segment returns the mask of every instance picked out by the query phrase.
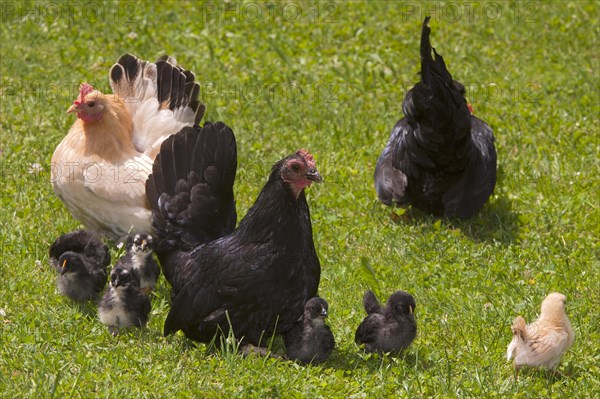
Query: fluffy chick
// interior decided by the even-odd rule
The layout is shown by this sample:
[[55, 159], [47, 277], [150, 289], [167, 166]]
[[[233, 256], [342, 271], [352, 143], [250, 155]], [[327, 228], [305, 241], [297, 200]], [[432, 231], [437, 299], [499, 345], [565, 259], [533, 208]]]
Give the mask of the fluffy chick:
[[386, 306], [382, 308], [372, 291], [367, 291], [364, 296], [364, 305], [367, 315], [357, 329], [355, 336], [355, 342], [360, 345], [364, 344], [367, 352], [389, 353], [397, 353], [410, 345], [416, 336], [417, 328], [416, 322], [413, 314], [416, 306], [414, 298], [409, 293], [402, 291], [398, 291], [392, 294], [387, 301]]
[[572, 346], [575, 336], [570, 322], [565, 312], [566, 296], [555, 292], [549, 294], [543, 301], [541, 305], [541, 314], [536, 321], [527, 325], [523, 317], [519, 316], [515, 319], [512, 326], [513, 338], [507, 349], [507, 360], [514, 360], [515, 377], [518, 377], [518, 370], [523, 365], [553, 369], [558, 365], [564, 353]]
[[115, 266], [123, 266], [132, 269], [136, 269], [138, 273], [140, 281], [140, 288], [146, 294], [153, 290], [160, 274], [160, 269], [152, 254], [153, 246], [153, 239], [151, 235], [145, 234], [136, 234], [134, 235], [129, 235], [127, 240], [126, 253], [120, 258]]
[[91, 299], [95, 300], [106, 285], [107, 279], [107, 267], [110, 262], [110, 254], [107, 248], [95, 233], [84, 230], [78, 230], [63, 235], [56, 239], [50, 248], [49, 253], [50, 263], [58, 273], [56, 282], [58, 290], [61, 294], [79, 302], [83, 302]]
[[334, 337], [329, 327], [325, 323], [325, 318], [328, 317], [328, 303], [322, 298], [316, 297], [309, 300], [305, 305], [303, 315], [284, 336], [284, 341], [288, 358], [302, 363], [318, 363], [323, 362], [328, 359], [335, 345]]
[[99, 318], [102, 323], [108, 326], [110, 332], [114, 335], [118, 334], [119, 329], [133, 326], [138, 327], [144, 327], [147, 323], [151, 307], [150, 299], [141, 291], [139, 277], [137, 270], [128, 268], [123, 266], [116, 266], [111, 272], [109, 288], [102, 299], [98, 308]]

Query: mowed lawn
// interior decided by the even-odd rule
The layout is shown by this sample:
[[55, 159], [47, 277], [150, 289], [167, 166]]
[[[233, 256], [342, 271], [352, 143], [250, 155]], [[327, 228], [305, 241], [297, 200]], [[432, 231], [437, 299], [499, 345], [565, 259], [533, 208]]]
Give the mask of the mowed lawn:
[[[600, 398], [600, 155], [599, 2], [429, 2], [406, 1], [232, 2], [42, 2], [2, 1], [1, 6], [0, 279], [0, 396], [8, 398], [194, 398], [249, 397], [315, 398], [452, 397]], [[76, 97], [79, 83], [85, 80], [107, 93], [109, 67], [126, 51], [150, 61], [167, 52], [197, 75], [207, 109], [206, 120], [222, 120], [232, 127], [238, 140], [239, 169], [235, 186], [238, 212], [241, 218], [257, 196], [274, 162], [301, 147], [310, 149], [326, 182], [308, 190], [316, 247], [323, 267], [319, 293], [331, 304], [329, 322], [338, 345], [327, 363], [307, 367], [279, 359], [237, 356], [232, 344], [221, 350], [193, 344], [180, 333], [164, 338], [161, 331], [169, 308], [169, 288], [162, 277], [153, 295], [149, 327], [112, 337], [97, 318], [95, 305], [76, 306], [56, 292], [54, 274], [48, 264], [48, 246], [61, 234], [80, 227], [50, 189], [50, 156], [75, 119], [65, 111]], [[476, 115], [491, 124], [496, 137], [499, 176], [494, 194], [477, 217], [466, 221], [436, 219], [412, 210], [392, 210], [377, 201], [372, 179], [375, 163], [396, 121], [402, 116], [402, 96], [418, 79], [420, 30], [424, 16], [431, 15], [432, 45], [442, 54], [454, 78], [464, 83]], [[576, 341], [559, 366], [560, 375], [530, 370], [513, 381], [513, 367], [504, 359], [513, 318], [520, 313], [529, 321], [537, 317], [542, 299], [551, 291], [566, 293]], [[385, 297], [400, 288], [415, 296], [418, 337], [402, 357], [392, 358], [364, 354], [354, 343], [354, 331], [364, 316], [362, 294], [370, 287]], [[282, 340], [276, 337], [272, 349], [282, 352]]]

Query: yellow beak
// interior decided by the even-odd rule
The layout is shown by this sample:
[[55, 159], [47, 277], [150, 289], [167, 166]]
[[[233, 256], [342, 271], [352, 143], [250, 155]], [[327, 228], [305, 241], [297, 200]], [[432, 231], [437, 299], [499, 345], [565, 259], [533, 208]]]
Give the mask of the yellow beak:
[[62, 266], [63, 270], [66, 266], [67, 262], [66, 258], [63, 262]]
[[75, 104], [73, 104], [68, 108], [67, 113], [71, 113], [76, 112], [79, 110], [79, 106]]

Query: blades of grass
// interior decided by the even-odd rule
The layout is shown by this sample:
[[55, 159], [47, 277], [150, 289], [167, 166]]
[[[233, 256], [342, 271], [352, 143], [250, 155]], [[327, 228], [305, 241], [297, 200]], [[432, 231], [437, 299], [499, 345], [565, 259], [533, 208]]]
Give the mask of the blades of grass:
[[382, 299], [380, 285], [375, 272], [369, 261], [366, 256], [362, 256], [360, 260], [360, 265], [359, 274], [362, 278], [373, 291], [376, 295], [378, 299]]

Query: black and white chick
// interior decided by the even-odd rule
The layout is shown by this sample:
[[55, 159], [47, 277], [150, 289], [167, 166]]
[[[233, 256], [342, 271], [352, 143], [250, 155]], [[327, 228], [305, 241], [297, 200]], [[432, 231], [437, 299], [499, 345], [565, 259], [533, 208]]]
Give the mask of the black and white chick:
[[396, 354], [405, 349], [410, 345], [416, 336], [417, 328], [416, 322], [414, 318], [414, 313], [416, 305], [413, 297], [409, 293], [402, 291], [397, 291], [390, 296], [385, 307], [381, 307], [372, 291], [367, 291], [364, 296], [364, 305], [367, 315], [358, 328], [355, 335], [355, 342], [360, 345], [364, 343], [366, 352], [390, 353]]
[[140, 290], [140, 281], [138, 273], [136, 269], [130, 269], [121, 265], [113, 268], [110, 278], [110, 285], [100, 303], [98, 308], [99, 318], [102, 323], [108, 326], [109, 330], [113, 335], [117, 335], [120, 329], [134, 326], [137, 327], [144, 327], [147, 323], [151, 307], [150, 299]]
[[58, 290], [61, 294], [79, 302], [84, 302], [91, 299], [95, 301], [106, 285], [108, 273], [106, 268], [110, 263], [110, 254], [107, 247], [96, 233], [84, 230], [77, 230], [63, 235], [56, 239], [49, 249], [49, 257], [50, 263], [58, 273], [56, 282]]
[[145, 234], [136, 234], [128, 236], [126, 244], [126, 252], [118, 261], [115, 267], [122, 266], [132, 269], [136, 269], [138, 273], [140, 281], [140, 287], [143, 292], [147, 294], [153, 290], [160, 274], [160, 268], [153, 256], [153, 239], [151, 235]]
[[284, 336], [284, 342], [288, 359], [297, 361], [301, 363], [320, 363], [326, 361], [329, 357], [335, 345], [334, 337], [328, 325], [325, 324], [325, 318], [328, 317], [328, 303], [323, 299], [318, 297], [314, 297], [305, 304], [303, 315], [301, 317]]

